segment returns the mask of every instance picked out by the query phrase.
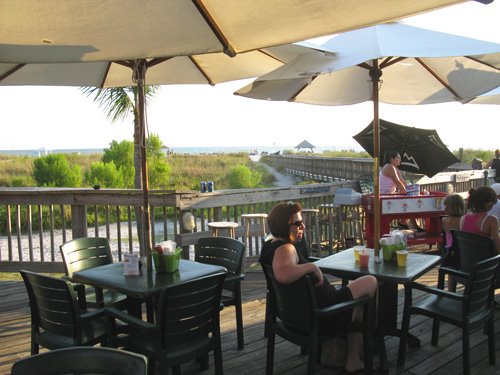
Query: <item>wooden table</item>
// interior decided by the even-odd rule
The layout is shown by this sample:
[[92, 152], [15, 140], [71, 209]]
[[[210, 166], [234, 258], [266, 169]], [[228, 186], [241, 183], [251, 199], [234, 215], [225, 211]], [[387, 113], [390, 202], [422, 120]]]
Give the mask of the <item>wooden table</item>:
[[[349, 279], [352, 280], [364, 275], [372, 275], [376, 277], [379, 284], [377, 310], [377, 327], [378, 333], [382, 336], [400, 336], [401, 331], [397, 328], [398, 284], [403, 284], [406, 288], [408, 284], [415, 280], [439, 264], [441, 260], [441, 256], [415, 253], [409, 253], [406, 267], [399, 267], [396, 262], [388, 262], [374, 263], [373, 249], [367, 249], [370, 253], [370, 259], [368, 267], [360, 267], [359, 262], [355, 262], [353, 249], [351, 248], [324, 258], [315, 262], [325, 274], [333, 275], [341, 278], [345, 280]], [[418, 346], [420, 341], [415, 337], [409, 337], [408, 343], [412, 346]]]
[[128, 307], [129, 313], [142, 319], [142, 312], [141, 305], [143, 301], [146, 301], [147, 318], [149, 322], [154, 322], [154, 308], [153, 299], [159, 296], [162, 290], [212, 274], [226, 270], [224, 267], [180, 259], [179, 270], [173, 273], [157, 273], [156, 271], [148, 272], [144, 269], [139, 276], [123, 276], [124, 264], [120, 262], [107, 265], [82, 270], [74, 273], [72, 279], [73, 281], [105, 288], [115, 290], [127, 295]]

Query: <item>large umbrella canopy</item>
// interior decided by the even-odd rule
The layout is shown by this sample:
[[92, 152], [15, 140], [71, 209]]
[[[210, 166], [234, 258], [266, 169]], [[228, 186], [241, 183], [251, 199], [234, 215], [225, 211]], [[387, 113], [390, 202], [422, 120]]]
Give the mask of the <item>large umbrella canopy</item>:
[[[380, 119], [380, 152], [383, 156], [385, 152], [393, 150], [399, 152], [401, 156], [401, 162], [400, 169], [409, 172], [427, 175], [430, 178], [447, 167], [459, 161], [449, 150], [440, 138], [436, 130], [432, 129], [426, 129], [404, 126]], [[359, 133], [353, 137], [371, 156], [374, 156], [373, 137], [373, 122]]]
[[[301, 40], [379, 23], [462, 2], [464, 0], [430, 0], [415, 2], [402, 2], [398, 0], [316, 0], [306, 2], [302, 0], [191, 0], [151, 0], [147, 1], [129, 0], [88, 0], [84, 2], [77, 0], [0, 0], [0, 72], [3, 79], [11, 76], [15, 71], [24, 68], [24, 64], [98, 62], [115, 62], [132, 69], [131, 81], [138, 85], [139, 123], [145, 140], [145, 121], [144, 86], [146, 82], [146, 71], [172, 57], [222, 52], [232, 56], [238, 53]], [[148, 186], [145, 158], [145, 147], [142, 147], [142, 175], [144, 195], [146, 250], [150, 250]], [[87, 82], [78, 85], [103, 87], [104, 78], [98, 84]], [[60, 64], [60, 75], [71, 76]], [[35, 82], [41, 76], [39, 72], [31, 75]], [[159, 82], [152, 79], [146, 83], [153, 84]], [[148, 270], [151, 262], [148, 258]]]
[[0, 62], [63, 62], [129, 60], [220, 52], [224, 51], [230, 55], [276, 45], [294, 42], [389, 21], [454, 4], [462, 3], [467, 0], [436, 0], [414, 1], [386, 0], [317, 0], [311, 1], [293, 0], [115, 0], [14, 0], [0, 0]]
[[470, 100], [466, 101], [467, 104], [500, 104], [500, 87], [497, 87], [497, 88], [485, 93]]
[[[237, 91], [237, 95], [266, 100], [283, 100], [324, 105], [345, 105], [373, 101], [374, 188], [374, 211], [377, 218], [380, 212], [378, 173], [380, 153], [379, 128], [379, 101], [394, 104], [426, 104], [459, 101], [479, 95], [498, 86], [500, 82], [500, 45], [497, 44], [397, 23], [390, 23], [344, 33], [332, 38], [321, 46], [335, 53], [326, 53], [318, 58], [300, 57], [259, 78], [251, 84]], [[376, 219], [374, 231], [376, 238], [380, 237], [379, 223]], [[375, 249], [378, 254], [378, 241], [375, 241]]]
[[[291, 60], [302, 53], [322, 53], [308, 47], [310, 43], [303, 42], [260, 49], [240, 54], [232, 58], [221, 52], [200, 55], [182, 56], [168, 58], [112, 62], [76, 62], [44, 63], [0, 64], [0, 86], [19, 85], [83, 86], [106, 87], [116, 87], [139, 86], [139, 113], [140, 129], [142, 141], [141, 154], [141, 169], [144, 213], [143, 218], [145, 247], [143, 250], [148, 254], [151, 247], [149, 201], [148, 194], [149, 186], [147, 169], [145, 139], [146, 139], [144, 91], [144, 85], [161, 84], [213, 84], [234, 80], [254, 77], [267, 72]], [[152, 266], [149, 258], [148, 268]]]

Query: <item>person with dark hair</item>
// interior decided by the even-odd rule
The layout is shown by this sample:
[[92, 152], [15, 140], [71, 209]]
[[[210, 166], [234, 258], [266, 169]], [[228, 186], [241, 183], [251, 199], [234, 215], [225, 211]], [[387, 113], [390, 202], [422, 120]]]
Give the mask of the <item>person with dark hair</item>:
[[[265, 242], [262, 248], [259, 263], [271, 266], [277, 281], [284, 284], [292, 283], [307, 274], [311, 274], [315, 281], [315, 291], [317, 296], [319, 307], [323, 307], [347, 301], [364, 296], [373, 296], [377, 289], [377, 279], [370, 275], [361, 277], [351, 282], [346, 286], [337, 286], [330, 284], [317, 265], [305, 259], [301, 251], [298, 251], [294, 245], [303, 239], [305, 227], [301, 213], [302, 208], [299, 203], [290, 202], [277, 204], [271, 211], [268, 217], [268, 225], [273, 238]], [[345, 365], [346, 371], [357, 371], [364, 367], [362, 358], [363, 346], [363, 338], [361, 332], [354, 332], [347, 335], [347, 356]], [[362, 322], [362, 308], [356, 308], [329, 319], [326, 318], [320, 322], [322, 330], [334, 332], [353, 321]]]
[[406, 194], [406, 183], [402, 177], [398, 167], [401, 163], [401, 158], [400, 154], [396, 151], [386, 151], [384, 159], [384, 166], [381, 168], [379, 176], [380, 186], [380, 194], [395, 194], [397, 193]]
[[[380, 194], [406, 194], [407, 190], [406, 189], [407, 185], [401, 175], [399, 168], [398, 168], [401, 163], [401, 155], [396, 151], [386, 151], [384, 155], [384, 165], [380, 171], [379, 176]], [[414, 218], [409, 220], [405, 219], [398, 222], [399, 227], [405, 229], [413, 228], [422, 233], [425, 230], [421, 229]]]
[[500, 181], [500, 149], [496, 149], [495, 152], [495, 158], [493, 159], [489, 162], [488, 163], [486, 167], [487, 168], [495, 169], [496, 173], [495, 180], [495, 182], [499, 183]]
[[495, 191], [490, 187], [486, 186], [482, 186], [476, 189], [470, 189], [467, 206], [470, 212], [463, 216], [460, 223], [460, 230], [478, 234], [489, 237], [494, 240], [498, 254], [500, 252], [499, 220], [494, 216], [489, 214], [488, 211], [497, 203], [497, 196]]

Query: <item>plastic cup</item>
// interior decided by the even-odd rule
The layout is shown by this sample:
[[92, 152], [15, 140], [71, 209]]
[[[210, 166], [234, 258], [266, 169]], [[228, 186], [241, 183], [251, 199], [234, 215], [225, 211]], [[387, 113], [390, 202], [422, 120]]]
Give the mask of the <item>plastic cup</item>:
[[365, 249], [365, 247], [363, 246], [354, 246], [353, 251], [354, 249], [354, 253], [355, 261], [358, 262], [359, 260], [359, 253], [364, 251]]
[[407, 262], [408, 251], [406, 250], [400, 250], [396, 251], [397, 258], [397, 262], [398, 266], [403, 267], [405, 267]]
[[369, 259], [370, 255], [369, 252], [365, 251], [361, 251], [360, 253], [359, 251], [359, 259], [360, 267], [368, 267]]

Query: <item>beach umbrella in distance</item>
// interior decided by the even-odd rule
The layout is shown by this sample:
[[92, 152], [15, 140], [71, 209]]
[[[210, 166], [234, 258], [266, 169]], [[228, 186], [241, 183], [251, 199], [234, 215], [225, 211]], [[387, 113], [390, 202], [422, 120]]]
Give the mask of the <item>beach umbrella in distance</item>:
[[[306, 2], [299, 0], [191, 0], [152, 0], [148, 1], [130, 0], [88, 0], [84, 2], [76, 0], [22, 0], [10, 1], [0, 0], [0, 75], [2, 81], [27, 64], [34, 68], [31, 77], [35, 80], [40, 78], [40, 64], [50, 64], [100, 62], [112, 61], [129, 69], [130, 80], [139, 86], [139, 122], [144, 135], [145, 128], [144, 86], [146, 82], [146, 72], [173, 57], [222, 52], [230, 56], [260, 48], [289, 43], [384, 22], [463, 2], [465, 0], [429, 0], [417, 2], [402, 2], [398, 0], [361, 0], [354, 2], [346, 0], [318, 0]], [[142, 167], [144, 197], [146, 250], [148, 254], [151, 247], [146, 166]], [[71, 73], [59, 64], [60, 76], [65, 76], [69, 82], [72, 78]], [[155, 80], [148, 76], [147, 84], [156, 84]], [[145, 151], [143, 146], [142, 159], [145, 164]], [[89, 82], [78, 85], [92, 86]], [[96, 87], [104, 86], [102, 80]], [[148, 270], [151, 263], [148, 257]]]
[[[500, 44], [493, 43], [425, 29], [398, 23], [390, 23], [343, 33], [332, 38], [321, 46], [335, 53], [314, 56], [302, 56], [261, 77], [234, 94], [246, 97], [267, 100], [281, 100], [321, 105], [345, 105], [373, 101], [374, 197], [375, 218], [380, 214], [380, 196], [378, 178], [380, 152], [379, 129], [379, 101], [394, 104], [428, 104], [457, 101], [477, 96], [500, 85]], [[376, 219], [374, 232], [376, 237], [380, 236], [379, 223]], [[378, 253], [378, 241], [374, 242]]]
[[[430, 178], [450, 165], [459, 161], [441, 140], [436, 130], [432, 129], [426, 129], [404, 126], [380, 119], [380, 127], [379, 131], [380, 139], [380, 166], [383, 165], [383, 156], [387, 151], [394, 150], [400, 153], [401, 157], [401, 162], [400, 169], [406, 171], [419, 174], [424, 174]], [[372, 157], [374, 157], [373, 136], [373, 122], [359, 133], [353, 137]]]

